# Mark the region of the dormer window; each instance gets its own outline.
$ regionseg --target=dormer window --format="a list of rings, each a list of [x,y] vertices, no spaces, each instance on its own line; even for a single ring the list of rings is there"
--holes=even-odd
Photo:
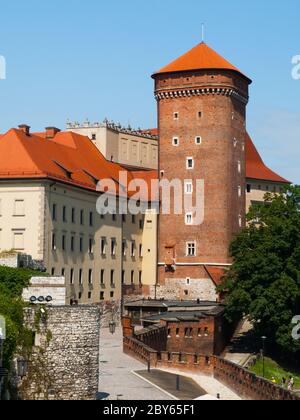
[[[72,177],[73,172],[65,167],[61,164],[54,160],[53,162],[63,171],[66,177],[71,179]]]

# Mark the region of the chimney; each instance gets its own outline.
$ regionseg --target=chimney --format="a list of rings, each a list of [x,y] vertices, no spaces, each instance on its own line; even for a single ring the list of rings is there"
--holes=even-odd
[[[24,133],[28,136],[30,136],[30,126],[29,126],[25,124],[21,124],[23,125],[19,125],[18,128]]]
[[[46,127],[46,139],[53,139],[56,135],[56,134],[60,132],[61,130],[55,127]]]

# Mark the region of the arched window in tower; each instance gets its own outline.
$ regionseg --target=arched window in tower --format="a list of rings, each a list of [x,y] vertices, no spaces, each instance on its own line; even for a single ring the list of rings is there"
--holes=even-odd
[[[180,141],[178,137],[173,137],[172,144],[173,146],[178,147],[180,143]]]
[[[188,170],[190,170],[194,169],[194,158],[192,157],[188,157],[186,160],[186,166]]]
[[[242,189],[240,185],[238,188],[238,196],[241,197],[242,195]]]
[[[174,120],[178,120],[179,118],[179,112],[174,112]]]
[[[241,174],[241,161],[238,161],[238,173]]]

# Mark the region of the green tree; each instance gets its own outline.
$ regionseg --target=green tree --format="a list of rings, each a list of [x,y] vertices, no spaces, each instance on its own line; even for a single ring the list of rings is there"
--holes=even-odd
[[[235,238],[230,249],[234,262],[225,279],[224,285],[220,287],[220,291],[227,293],[227,318],[232,321],[246,315],[250,317],[258,334],[267,335],[270,343],[283,355],[295,358],[300,356],[300,340],[296,341],[292,337],[292,320],[295,315],[300,315],[300,186],[290,186],[282,195],[270,194],[265,195],[265,204],[252,206],[248,215],[249,226]]]

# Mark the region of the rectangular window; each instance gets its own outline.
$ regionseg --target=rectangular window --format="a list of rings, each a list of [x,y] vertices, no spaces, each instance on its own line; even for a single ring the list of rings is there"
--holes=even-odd
[[[142,271],[139,271],[139,285],[142,286]]]
[[[135,274],[133,270],[131,272],[131,283],[133,286],[135,279]]]
[[[65,268],[62,268],[61,272],[61,276],[64,277],[65,277]]]
[[[74,271],[73,267],[70,271],[70,284],[73,285],[74,283]]]
[[[251,193],[252,187],[251,189],[251,184],[247,184],[247,193]]]
[[[52,209],[52,218],[55,222],[57,219],[57,205],[55,204],[53,204]]]
[[[201,136],[197,136],[195,139],[195,144],[197,145],[201,145],[202,144],[202,140]]]
[[[190,257],[195,257],[196,255],[196,243],[194,242],[188,242],[187,245],[187,256]]]
[[[144,224],[144,222],[142,218],[139,222],[139,226],[140,230],[143,230]]]
[[[83,283],[83,270],[81,269],[79,269],[79,285],[82,285]]]
[[[187,213],[185,217],[185,224],[188,225],[192,225],[193,223],[193,214],[191,213]]]
[[[89,238],[89,253],[92,254],[93,254],[94,239],[93,238]]]
[[[114,238],[112,239],[111,240],[111,256],[116,256],[116,239]]]
[[[105,270],[103,269],[101,269],[100,276],[100,284],[103,285],[105,284]]]
[[[80,224],[83,225],[84,225],[84,210],[81,210],[80,213]]]
[[[92,297],[92,292],[88,292],[88,299],[90,300]]]
[[[238,173],[241,174],[242,166],[241,168],[241,163],[242,162],[238,161]]]
[[[14,216],[25,216],[25,204],[24,200],[15,200],[14,205]]]
[[[135,250],[136,248],[135,241],[131,241],[131,257],[135,257]]]
[[[179,138],[178,137],[174,137],[172,141],[172,145],[176,147],[178,147],[180,143]]]
[[[141,243],[139,246],[139,257],[142,258],[143,256],[143,246]]]
[[[57,247],[56,242],[56,234],[54,233],[52,233],[52,251],[56,251]]]
[[[66,249],[66,235],[62,235],[62,250],[65,251]]]
[[[113,299],[114,297],[114,292],[112,292],[114,291],[110,292],[110,298]]]
[[[67,221],[67,211],[66,206],[63,206],[63,222],[66,223]]]
[[[14,231],[13,234],[13,249],[16,250],[24,250],[24,231]]]
[[[55,268],[52,268],[51,271],[51,275],[54,276],[55,274]]]
[[[75,237],[73,236],[71,236],[71,251],[74,252],[75,248]]]
[[[106,255],[106,238],[102,238],[101,241],[101,255],[104,255],[102,256]]]
[[[179,113],[178,112],[174,112],[174,120],[178,120],[179,118]]]
[[[90,212],[89,215],[89,226],[92,227],[93,225],[93,212]]]
[[[102,302],[105,298],[105,296],[104,292],[100,292],[100,299]]]
[[[76,222],[76,212],[75,208],[72,208],[71,212],[71,216],[72,224],[75,224]]]
[[[194,169],[194,159],[191,157],[190,157],[186,159],[186,166],[188,170],[190,170]]]
[[[134,215],[132,215],[132,224],[135,224],[136,222],[136,216]]]
[[[198,118],[202,118],[202,112],[200,110],[198,113]]]
[[[88,280],[89,285],[92,285],[93,283],[93,270],[91,269],[89,269]]]
[[[122,283],[124,286],[126,279],[125,270],[123,270],[122,273]]]
[[[79,246],[81,254],[83,251],[84,243],[84,239],[81,235],[80,240],[80,246]]]
[[[126,254],[126,243],[127,245],[126,240],[123,240],[122,243],[122,254],[125,258]]]
[[[186,181],[185,184],[185,194],[189,195],[193,194],[193,182],[191,181]]]
[[[111,287],[114,287],[115,283],[115,271],[113,270],[111,270],[110,277],[110,281]]]

